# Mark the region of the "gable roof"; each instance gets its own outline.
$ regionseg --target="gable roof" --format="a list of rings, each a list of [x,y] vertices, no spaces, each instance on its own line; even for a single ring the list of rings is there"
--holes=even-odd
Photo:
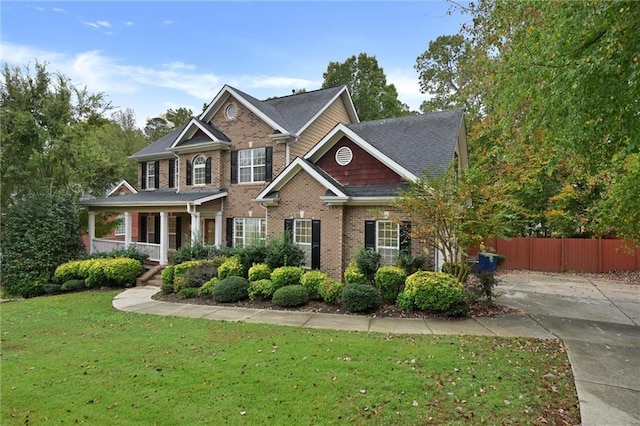
[[[111,189],[108,191],[106,196],[109,197],[119,192],[119,190],[124,189],[126,192],[131,193],[137,193],[136,189],[130,184],[129,184],[127,180],[122,180]]]
[[[128,158],[135,160],[147,160],[170,157],[173,157],[173,153],[168,150],[175,141],[178,136],[186,128],[187,124],[186,123],[177,127],[169,133],[130,156]]]
[[[171,206],[178,205],[186,205],[190,204],[199,205],[203,203],[227,196],[227,191],[223,189],[200,190],[177,191],[174,189],[169,189],[165,190],[145,191],[97,199],[87,199],[79,201],[81,205],[96,207],[121,207],[128,206],[141,208],[146,207]]]
[[[461,128],[464,124],[463,109],[457,109],[426,114],[414,115],[344,125],[339,124],[304,156],[314,163],[343,137],[347,137],[400,175],[407,179],[413,180],[424,173],[435,174],[446,170],[454,156]]]

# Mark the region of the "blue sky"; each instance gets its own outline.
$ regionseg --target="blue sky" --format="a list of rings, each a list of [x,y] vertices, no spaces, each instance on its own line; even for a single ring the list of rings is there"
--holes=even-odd
[[[396,86],[401,101],[416,109],[426,97],[419,92],[418,75],[414,68],[417,56],[427,50],[429,42],[440,35],[457,33],[466,18],[457,14],[447,15],[450,3],[435,1],[393,2],[389,1],[359,2],[220,2],[216,1],[172,2],[163,1],[57,2],[1,1],[0,62],[12,66],[33,65],[36,61],[48,63],[48,70],[60,72],[91,92],[102,92],[116,109],[133,108],[141,128],[147,117],[156,116],[170,108],[187,107],[196,113],[217,94],[225,83],[261,99],[290,94],[293,89],[315,90],[320,87],[329,62],[342,62],[351,56],[363,52],[376,57],[389,82]]]

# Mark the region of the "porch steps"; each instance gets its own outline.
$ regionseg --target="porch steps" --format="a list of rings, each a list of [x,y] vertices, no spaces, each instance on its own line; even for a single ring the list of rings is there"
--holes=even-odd
[[[136,279],[136,286],[141,286],[148,285],[160,287],[162,284],[162,279],[161,275],[163,270],[166,266],[157,265],[153,266],[142,275]]]

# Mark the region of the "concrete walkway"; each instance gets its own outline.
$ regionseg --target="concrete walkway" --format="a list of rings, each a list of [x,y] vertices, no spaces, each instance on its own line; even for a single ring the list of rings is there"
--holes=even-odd
[[[441,319],[408,319],[374,318],[359,316],[199,305],[155,301],[150,298],[159,291],[159,287],[147,286],[128,289],[114,298],[113,307],[123,311],[171,316],[182,316],[215,320],[238,321],[300,327],[405,334],[460,334],[511,337],[517,336],[550,339],[562,338],[567,346],[574,374],[580,405],[583,425],[640,425],[640,285],[627,285],[562,275],[555,276],[530,273],[503,275],[497,289],[501,294],[498,302],[521,309],[524,313],[498,316],[489,318]]]

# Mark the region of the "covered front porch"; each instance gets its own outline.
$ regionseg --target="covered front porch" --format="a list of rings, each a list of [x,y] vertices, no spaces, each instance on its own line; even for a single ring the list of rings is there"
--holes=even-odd
[[[149,255],[149,260],[164,266],[170,262],[172,252],[187,242],[193,243],[197,242],[218,247],[222,244],[222,231],[224,200],[227,194],[224,190],[193,191],[156,190],[108,197],[102,199],[84,200],[80,203],[88,209],[88,251],[92,253],[107,252],[117,248],[134,248]],[[118,238],[96,238],[96,214],[101,211],[121,215],[123,219],[124,235]],[[138,233],[133,232],[133,216],[138,215]]]

